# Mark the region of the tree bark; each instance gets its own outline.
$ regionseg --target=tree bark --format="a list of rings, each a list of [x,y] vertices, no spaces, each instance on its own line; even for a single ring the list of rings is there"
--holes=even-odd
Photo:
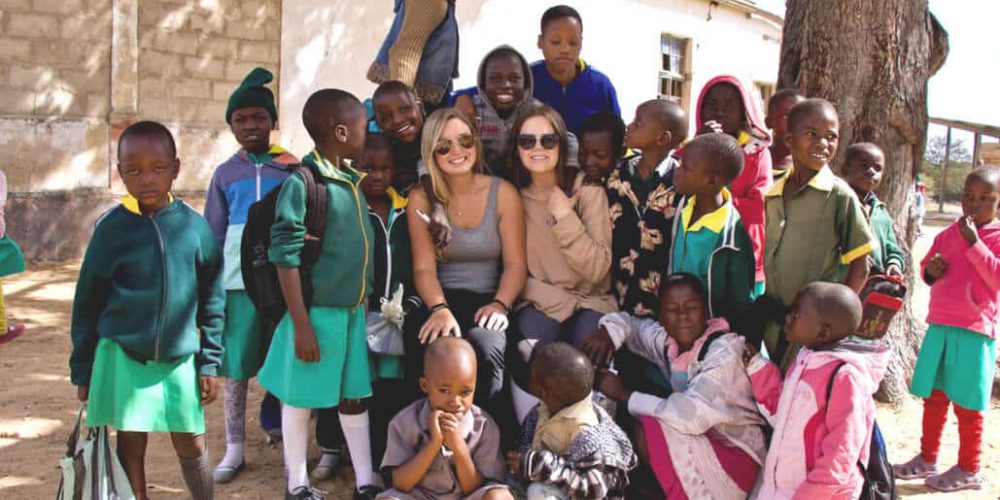
[[[778,82],[778,88],[795,88],[806,96],[826,98],[836,106],[840,119],[840,146],[833,167],[839,173],[844,160],[843,152],[849,144],[872,141],[886,151],[886,169],[878,195],[893,216],[899,241],[910,256],[907,277],[909,288],[913,288],[915,262],[911,251],[916,234],[912,210],[915,175],[921,167],[927,132],[927,81],[943,64],[948,52],[947,33],[927,9],[927,0],[839,0],[833,1],[787,0]],[[898,314],[888,334],[893,353],[878,398],[898,404],[907,393],[907,385],[926,326],[922,320],[925,311],[914,311],[908,299],[905,308]]]

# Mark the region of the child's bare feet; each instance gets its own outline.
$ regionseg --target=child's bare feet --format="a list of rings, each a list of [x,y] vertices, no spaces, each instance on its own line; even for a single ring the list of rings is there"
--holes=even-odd
[[[936,464],[925,461],[919,453],[913,459],[903,464],[897,464],[892,466],[897,478],[907,480],[925,478],[938,474],[938,470]]]
[[[924,481],[926,485],[936,490],[943,492],[954,492],[964,490],[979,490],[982,486],[982,478],[976,473],[966,472],[957,465],[940,474],[931,476]]]

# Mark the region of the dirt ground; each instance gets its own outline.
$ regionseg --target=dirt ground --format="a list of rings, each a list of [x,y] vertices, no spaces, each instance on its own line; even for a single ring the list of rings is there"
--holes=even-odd
[[[29,328],[21,339],[0,347],[0,372],[5,382],[0,388],[0,498],[17,499],[51,498],[57,490],[60,474],[57,464],[65,449],[65,440],[72,427],[79,406],[69,380],[67,363],[70,347],[68,334],[72,299],[79,262],[38,264],[4,283],[4,291],[12,322],[24,322]],[[218,498],[282,498],[284,482],[280,447],[266,443],[255,414],[248,418],[247,469],[234,483],[215,487]],[[917,400],[909,400],[900,408],[880,407],[878,417],[889,447],[890,460],[901,463],[915,454],[919,446],[921,407]],[[147,458],[147,471],[151,497],[156,498],[187,498],[177,462],[166,435],[154,435],[150,440]],[[985,427],[982,463],[987,485],[980,493],[949,495],[954,498],[1000,498],[1000,425],[990,420],[997,418],[1000,405],[995,400]],[[209,449],[214,463],[224,452],[221,403],[217,402],[207,409]],[[317,485],[333,498],[349,498],[353,480],[345,468],[335,480]],[[957,430],[952,416],[946,429],[940,462],[949,467],[957,458]],[[927,499],[944,496],[929,492],[920,481],[900,481],[897,486],[901,496]],[[918,241],[916,256],[922,257],[939,228],[928,225],[925,235]],[[263,392],[252,383],[249,407],[254,409],[258,407]],[[919,290],[914,300],[927,304],[926,290]]]

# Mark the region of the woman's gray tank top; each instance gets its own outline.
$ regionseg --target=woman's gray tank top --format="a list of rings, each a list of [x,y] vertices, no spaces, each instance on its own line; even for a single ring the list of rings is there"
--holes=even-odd
[[[453,237],[446,249],[444,262],[438,262],[438,278],[443,289],[452,290],[456,289],[467,290],[479,293],[494,293],[498,287],[502,251],[498,225],[497,196],[501,178],[493,177],[488,196],[487,205],[481,223],[476,227],[469,229],[453,226]]]

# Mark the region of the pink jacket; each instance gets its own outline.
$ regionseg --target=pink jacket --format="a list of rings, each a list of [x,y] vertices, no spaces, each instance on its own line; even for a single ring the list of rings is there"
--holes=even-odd
[[[980,333],[990,338],[996,338],[996,325],[1000,295],[1000,221],[978,228],[979,241],[971,246],[962,238],[957,221],[938,234],[927,254],[921,262],[921,276],[935,253],[942,254],[947,266],[945,273],[931,285],[929,310],[926,322],[933,324],[959,327]]]
[[[875,410],[873,396],[884,376],[888,349],[842,343],[831,349],[816,351],[802,347],[784,382],[777,366],[758,354],[749,363],[748,372],[755,397],[762,412],[775,429],[762,471],[762,476],[756,499],[858,499],[863,481],[857,462],[867,463]],[[839,365],[831,393],[827,401],[827,390],[831,375]]]
[[[765,232],[764,207],[764,196],[772,183],[772,161],[769,149],[771,137],[763,120],[759,101],[749,93],[735,76],[721,75],[710,80],[702,89],[697,102],[696,113],[696,127],[700,128],[703,123],[701,108],[704,98],[710,88],[721,83],[730,84],[738,90],[742,98],[747,124],[745,128],[750,133],[745,136],[741,135],[741,143],[744,153],[744,167],[740,175],[731,183],[730,190],[733,195],[733,202],[751,239],[755,260],[755,280],[759,282],[764,280],[763,256]]]

